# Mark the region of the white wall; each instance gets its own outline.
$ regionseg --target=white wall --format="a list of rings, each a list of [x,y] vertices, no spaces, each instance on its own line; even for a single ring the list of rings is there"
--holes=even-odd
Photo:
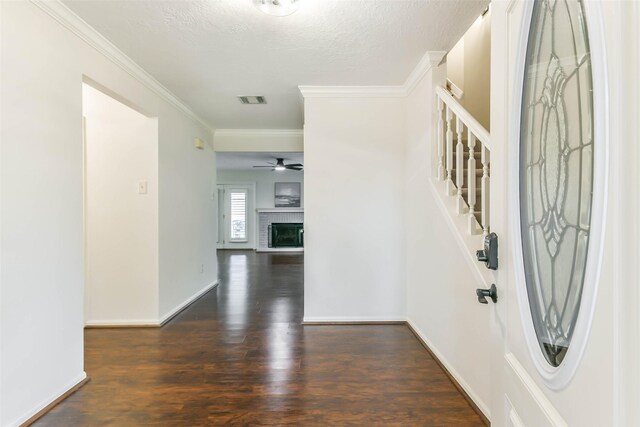
[[[86,244],[85,263],[85,324],[152,323],[158,319],[158,127],[156,119],[147,117],[88,85],[83,84],[83,114],[85,118],[85,240]],[[147,194],[138,194],[137,183],[141,181],[147,182]]]
[[[405,293],[403,252],[405,195],[404,190],[404,98],[305,98],[305,105],[305,284],[305,320],[368,320],[405,318]]]
[[[331,88],[311,91],[322,95],[305,97],[305,321],[328,321],[407,320],[438,356],[488,416],[490,402],[489,313],[486,306],[478,304],[475,296],[478,280],[468,261],[471,254],[458,244],[446,210],[441,210],[431,183],[435,131],[430,124],[435,122],[433,107],[433,84],[445,84],[446,64],[422,73],[416,84],[385,88],[348,88],[348,98]],[[431,59],[436,64],[440,57],[434,52]]]
[[[478,17],[460,40],[447,55],[447,78],[450,80],[464,92],[463,98],[459,102],[488,130],[490,130],[491,45],[491,9],[484,16]]]
[[[304,207],[304,171],[280,171],[282,172],[268,171],[236,170],[217,170],[217,180],[218,184],[231,184],[256,183],[256,208],[275,208],[275,203],[274,199],[275,193],[275,182],[300,182],[302,191],[301,198],[301,207]]]
[[[407,195],[405,216],[406,244],[404,251],[406,255],[407,317],[409,321],[452,372],[456,375],[459,382],[464,384],[467,391],[483,409],[488,410],[490,403],[490,370],[478,367],[490,367],[489,307],[477,303],[474,290],[481,286],[465,258],[471,256],[459,247],[444,214],[440,209],[430,181],[435,174],[431,167],[435,132],[429,123],[435,123],[433,103],[433,83],[444,85],[446,64],[429,71],[407,98],[406,131],[406,152],[404,167],[406,172],[405,191]]]
[[[216,129],[214,136],[214,147],[217,152],[302,152],[304,148],[303,141],[303,131],[291,129]]]
[[[159,180],[160,278],[160,315],[216,279],[215,240],[215,210],[211,198],[215,177],[215,156],[210,147],[201,152],[193,147],[192,137],[199,137],[211,144],[211,131],[151,89],[152,83],[143,83],[55,20],[32,2],[0,2],[2,67],[0,100],[2,109],[1,150],[1,243],[0,334],[2,338],[0,353],[0,426],[20,424],[83,378],[83,212],[82,81],[84,74],[122,96],[159,119]],[[205,273],[200,273],[200,263],[205,263]]]
[[[217,281],[216,236],[217,213],[214,195],[216,191],[216,169],[215,154],[210,147],[211,133],[205,128],[198,126],[177,113],[159,119],[160,144],[159,149],[159,174],[160,310],[160,320],[164,320],[178,307],[183,305],[194,295],[213,285]],[[199,137],[206,141],[205,150],[196,150],[193,145],[193,137]]]
[[[465,38],[466,34],[465,33],[447,54],[447,79],[457,86],[459,89],[464,90],[465,86]],[[462,99],[460,102],[464,102]]]

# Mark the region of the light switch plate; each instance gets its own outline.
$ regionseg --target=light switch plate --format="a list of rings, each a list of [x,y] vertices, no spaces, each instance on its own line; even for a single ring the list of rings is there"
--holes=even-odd
[[[138,194],[147,194],[147,181],[141,181],[139,182],[138,183]]]

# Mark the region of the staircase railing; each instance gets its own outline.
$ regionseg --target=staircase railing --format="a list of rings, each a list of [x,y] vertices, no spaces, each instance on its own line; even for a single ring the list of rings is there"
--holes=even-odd
[[[490,134],[447,90],[442,87],[436,88],[438,122],[437,145],[437,179],[446,183],[446,192],[448,196],[455,197],[457,213],[468,217],[468,234],[490,234]]]

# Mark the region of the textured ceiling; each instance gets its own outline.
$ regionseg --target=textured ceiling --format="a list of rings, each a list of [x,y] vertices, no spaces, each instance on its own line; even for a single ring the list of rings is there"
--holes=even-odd
[[[63,0],[68,6],[186,103],[198,114],[217,128],[302,128],[302,98],[297,89],[297,85],[401,85],[427,50],[449,50],[489,2],[482,0],[304,0],[298,12],[283,18],[269,16],[255,9],[251,0],[195,0],[175,1],[153,0]],[[268,105],[240,105],[236,95],[265,95]]]
[[[283,158],[285,164],[297,163],[304,164],[304,158],[303,153],[295,153],[291,152],[283,153],[264,153],[242,152],[221,152],[216,154],[216,165],[219,170],[270,170],[266,168],[262,168],[254,169],[253,166],[258,165],[268,165],[268,162],[275,163],[277,158]]]

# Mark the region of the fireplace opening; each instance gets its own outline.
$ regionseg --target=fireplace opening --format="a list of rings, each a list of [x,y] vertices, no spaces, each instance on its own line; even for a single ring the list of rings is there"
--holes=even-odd
[[[269,247],[276,248],[292,247],[299,248],[303,247],[303,223],[272,223],[269,227]]]

